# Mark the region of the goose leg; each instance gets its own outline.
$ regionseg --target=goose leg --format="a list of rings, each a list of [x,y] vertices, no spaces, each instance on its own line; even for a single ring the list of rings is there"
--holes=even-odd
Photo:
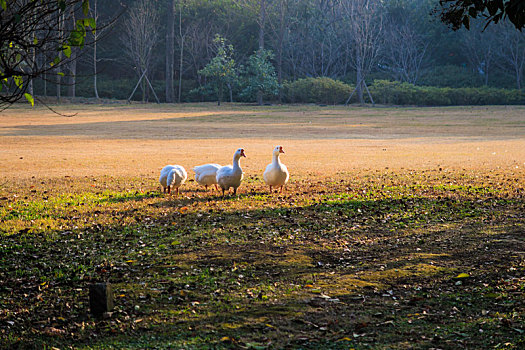
[[[179,187],[177,187],[176,191],[177,197],[179,194]]]
[[[280,189],[279,193],[282,193],[283,191],[283,186],[281,186]]]
[[[171,194],[171,186],[168,186],[167,189],[167,193],[170,194]]]
[[[218,192],[219,190],[218,185],[216,184],[214,184],[215,187]]]
[[[269,185],[269,190],[271,194],[272,191],[272,187],[273,186]]]
[[[236,193],[237,188],[234,188],[233,196],[234,195],[235,197]]]
[[[222,188],[222,195],[224,198],[225,194],[225,190],[226,189]]]

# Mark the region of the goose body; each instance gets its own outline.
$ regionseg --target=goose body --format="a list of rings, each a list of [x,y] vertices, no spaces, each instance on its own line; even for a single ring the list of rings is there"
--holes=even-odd
[[[162,187],[164,192],[170,194],[172,186],[176,191],[179,195],[179,187],[186,181],[187,177],[186,171],[183,166],[177,165],[167,165],[162,169],[160,174],[159,181]]]
[[[288,182],[289,178],[289,173],[286,166],[281,162],[279,157],[280,153],[284,153],[282,146],[276,146],[273,151],[272,156],[272,163],[268,164],[263,174],[263,178],[266,183],[270,188],[270,192],[273,186],[280,186],[280,192],[282,192],[283,186]]]
[[[218,164],[206,164],[194,167],[193,170],[195,173],[195,179],[199,184],[204,185],[206,188],[210,185],[214,185],[217,189],[217,181],[216,179],[217,171],[222,167]]]
[[[245,156],[244,149],[240,148],[234,153],[232,166],[223,166],[217,171],[216,178],[217,183],[221,188],[224,196],[225,191],[230,188],[234,188],[234,195],[236,194],[236,190],[240,185],[242,181],[243,177],[243,172],[240,166],[240,158]]]

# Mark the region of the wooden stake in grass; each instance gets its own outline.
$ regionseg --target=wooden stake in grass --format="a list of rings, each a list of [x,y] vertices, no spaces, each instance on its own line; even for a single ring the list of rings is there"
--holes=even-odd
[[[104,283],[99,283],[89,285],[89,301],[91,314],[97,317],[101,317],[105,312],[109,312],[113,310],[114,306],[114,300],[111,285],[108,281]]]

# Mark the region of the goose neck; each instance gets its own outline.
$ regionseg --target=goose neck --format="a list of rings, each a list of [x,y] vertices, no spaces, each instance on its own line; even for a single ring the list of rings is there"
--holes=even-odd
[[[278,152],[277,154],[273,154],[273,163],[278,164],[282,163],[280,162],[280,158]]]
[[[240,169],[240,157],[234,157],[233,160],[233,169]]]

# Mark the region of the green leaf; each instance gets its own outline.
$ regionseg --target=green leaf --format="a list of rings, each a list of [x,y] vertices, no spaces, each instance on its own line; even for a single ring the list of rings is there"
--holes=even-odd
[[[4,11],[5,10],[7,9],[7,4],[6,0],[0,0],[0,5]]]
[[[96,29],[96,20],[93,18],[85,18],[84,21],[84,26],[92,28],[93,30]]]
[[[24,95],[27,100],[28,101],[30,102],[33,107],[34,107],[34,99],[32,95],[28,93],[25,93]]]
[[[84,15],[87,16],[89,13],[89,0],[83,0],[82,5],[82,10]]]
[[[65,56],[69,58],[71,55],[71,47],[69,45],[65,45],[63,48],[63,52],[65,55]]]
[[[17,87],[22,88],[23,84],[23,78],[20,76],[13,76],[13,79]]]
[[[34,37],[33,41],[34,45],[37,45],[38,43],[38,38],[36,37]]]
[[[65,73],[61,72],[59,72],[56,74],[63,77],[64,75],[65,77]]]
[[[456,279],[460,279],[469,278],[470,276],[469,274],[465,273],[461,273],[459,274],[454,278]]]

